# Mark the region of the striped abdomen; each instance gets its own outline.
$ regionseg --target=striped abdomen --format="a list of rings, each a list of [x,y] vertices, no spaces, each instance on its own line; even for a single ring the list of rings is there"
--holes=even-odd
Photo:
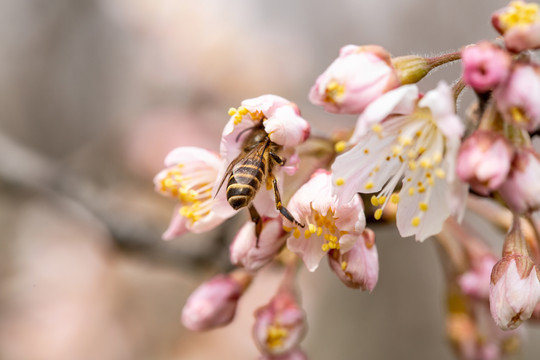
[[[257,158],[252,160],[248,159],[235,167],[229,179],[227,186],[227,199],[230,205],[236,210],[249,205],[252,200],[255,196],[263,180],[264,174],[264,162]]]

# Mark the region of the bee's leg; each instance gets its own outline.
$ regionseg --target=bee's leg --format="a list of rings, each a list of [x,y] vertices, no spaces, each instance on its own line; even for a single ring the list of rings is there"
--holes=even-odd
[[[272,160],[278,164],[278,165],[283,166],[285,165],[285,162],[286,160],[282,158],[274,152],[270,151],[269,154],[272,158]]]
[[[256,244],[257,249],[258,247],[259,237],[262,230],[262,226],[263,224],[262,219],[260,215],[252,203],[248,207],[249,212],[251,217],[251,219],[255,224]]]
[[[274,191],[276,208],[285,218],[303,228],[305,225],[298,222],[287,209],[283,206],[278,188],[277,181],[274,175],[272,174],[267,175],[271,178],[272,182]]]

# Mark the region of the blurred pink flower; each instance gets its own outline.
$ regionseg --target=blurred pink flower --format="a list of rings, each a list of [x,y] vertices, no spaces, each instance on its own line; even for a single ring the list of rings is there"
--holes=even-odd
[[[488,42],[481,42],[474,45],[465,47],[461,53],[463,69],[463,79],[466,84],[470,86],[478,93],[483,93],[494,89],[497,85],[505,80],[509,72],[511,62],[511,58],[509,54],[497,46]]]
[[[497,106],[503,117],[507,121],[530,131],[536,131],[540,126],[540,103],[538,100],[540,97],[540,67],[527,64],[516,64],[512,70],[507,80],[502,86],[498,87],[494,93],[495,98],[497,102]]]
[[[390,54],[380,46],[362,46],[348,45],[341,48],[338,58],[318,77],[309,94],[309,99],[313,104],[322,106],[326,111],[335,113],[358,114],[362,112],[367,105],[384,93],[400,85],[397,73],[391,63]]]
[[[509,175],[506,180],[497,190],[510,209],[519,213],[523,213],[540,209],[540,183],[538,180],[540,177],[540,155],[535,152],[533,148],[522,148],[517,150],[512,163]]]
[[[182,312],[182,323],[189,329],[195,331],[203,331],[227,325],[232,321],[235,315],[238,301],[249,283],[249,279],[241,273],[233,273],[226,275],[218,275],[199,286],[190,296],[187,300]]]
[[[458,177],[463,181],[469,183],[474,190],[480,194],[487,195],[492,191],[496,189],[505,181],[509,171],[513,156],[513,149],[509,141],[502,135],[492,131],[482,130],[477,130],[468,138],[464,141],[459,150],[456,169]]]
[[[458,282],[461,289],[464,294],[480,300],[488,299],[489,293],[490,281],[492,270],[496,263],[495,257],[490,255],[486,255],[472,259],[471,268],[469,270],[459,277]]]
[[[296,349],[305,335],[307,329],[306,325],[304,312],[297,302],[294,296],[288,291],[281,290],[272,298],[268,304],[256,310],[255,315],[255,323],[253,329],[253,334],[255,342],[263,354],[274,355],[283,355],[291,352]],[[291,357],[284,357],[288,359]]]
[[[495,28],[504,38],[505,44],[508,49],[516,53],[525,50],[530,50],[540,48],[540,22],[539,5],[535,3],[526,3],[522,1],[512,1],[509,5],[495,12],[492,16],[492,23]]]
[[[540,273],[537,268],[528,256],[520,255],[506,256],[497,263],[493,269],[490,287],[490,296],[489,294],[491,314],[497,325],[503,329],[513,329],[517,327],[525,320],[529,319],[535,307],[540,300]]]

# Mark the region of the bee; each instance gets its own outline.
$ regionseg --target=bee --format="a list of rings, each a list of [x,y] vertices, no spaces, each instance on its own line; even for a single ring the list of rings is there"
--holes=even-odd
[[[228,202],[236,211],[246,206],[250,212],[251,219],[255,224],[255,229],[257,240],[257,246],[263,223],[260,215],[252,203],[252,201],[263,183],[268,184],[268,188],[273,187],[276,209],[288,220],[302,227],[305,227],[295,219],[282,203],[276,179],[272,171],[276,165],[283,166],[286,162],[277,154],[283,147],[271,141],[262,124],[259,124],[244,130],[238,134],[236,141],[238,142],[240,138],[245,132],[249,131],[242,144],[242,152],[229,164],[224,176],[218,188],[218,193],[227,179],[226,193]]]

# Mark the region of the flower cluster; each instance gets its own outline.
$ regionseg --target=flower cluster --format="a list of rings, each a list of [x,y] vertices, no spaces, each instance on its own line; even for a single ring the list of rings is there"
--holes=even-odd
[[[366,227],[366,222],[394,220],[401,236],[423,241],[434,235],[448,256],[449,304],[447,330],[459,358],[498,358],[511,351],[505,344],[519,335],[501,330],[514,329],[524,321],[540,315],[540,227],[537,220],[540,213],[540,154],[533,135],[540,130],[540,66],[531,57],[529,51],[540,48],[540,6],[516,1],[492,15],[492,24],[504,41],[483,41],[463,47],[460,51],[430,58],[414,55],[394,57],[380,46],[343,46],[336,60],[317,78],[308,95],[312,103],[331,113],[359,115],[355,126],[318,139],[328,145],[311,152],[310,126],[294,103],[273,94],[242,101],[241,106],[229,110],[230,119],[223,129],[219,155],[201,148],[185,147],[174,149],[165,160],[166,168],[153,179],[157,191],[178,201],[170,225],[162,238],[170,239],[188,231],[199,233],[215,227],[245,207],[252,218],[240,229],[230,246],[230,259],[237,269],[226,275],[218,275],[198,288],[188,300],[181,319],[192,330],[205,330],[228,324],[233,319],[237,304],[260,268],[273,261],[285,268],[282,284],[272,299],[255,313],[254,339],[264,359],[306,358],[299,345],[306,331],[306,322],[293,281],[297,262],[301,260],[309,271],[315,271],[324,257],[339,280],[348,287],[373,291],[378,279],[379,264],[374,231]],[[472,210],[509,230],[503,244],[502,259],[480,237],[471,235],[469,227],[460,225],[468,205]],[[424,93],[417,84],[436,67],[461,59],[462,75],[452,86],[445,80]],[[473,90],[477,97],[466,118],[457,115],[456,100],[465,86]],[[314,156],[315,170],[299,171],[304,183],[292,190],[288,185],[306,156]],[[285,198],[283,190],[293,193]],[[486,205],[477,205],[481,197]],[[490,312],[493,320],[485,320]]]

